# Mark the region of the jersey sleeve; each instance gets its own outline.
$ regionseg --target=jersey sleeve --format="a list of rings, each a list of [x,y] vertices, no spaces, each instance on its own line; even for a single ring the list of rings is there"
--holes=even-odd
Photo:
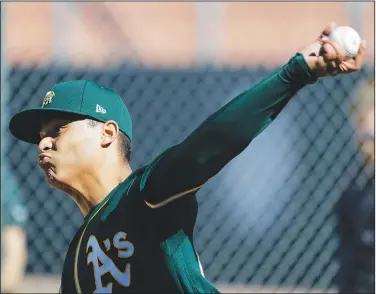
[[[160,208],[186,195],[194,195],[208,180],[214,176],[229,162],[243,151],[257,135],[267,128],[294,95],[307,84],[314,83],[317,79],[308,66],[301,54],[297,54],[283,67],[251,88],[242,93],[209,117],[181,143],[172,147],[164,152],[150,164],[143,175],[140,185],[140,189],[145,192],[145,203],[152,208]]]

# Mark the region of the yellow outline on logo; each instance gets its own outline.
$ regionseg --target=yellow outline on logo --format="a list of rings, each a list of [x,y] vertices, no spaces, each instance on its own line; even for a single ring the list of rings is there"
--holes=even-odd
[[[55,95],[56,94],[52,91],[48,91],[50,92],[47,92],[43,100],[42,107],[44,107],[53,101],[52,100],[52,99]]]

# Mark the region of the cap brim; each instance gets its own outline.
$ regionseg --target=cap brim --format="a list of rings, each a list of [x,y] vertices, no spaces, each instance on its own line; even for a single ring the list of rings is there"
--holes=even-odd
[[[63,111],[60,109],[44,108],[39,108],[37,109],[31,109],[20,112],[14,115],[10,121],[9,125],[9,129],[12,135],[18,139],[28,143],[35,144],[39,144],[40,140],[40,132],[43,124],[53,119],[60,118],[71,118],[72,116],[83,117],[81,113],[69,111]]]

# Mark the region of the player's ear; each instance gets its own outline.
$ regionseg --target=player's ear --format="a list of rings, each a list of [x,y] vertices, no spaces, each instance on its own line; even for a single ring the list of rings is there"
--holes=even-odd
[[[104,123],[102,128],[101,135],[101,146],[104,147],[108,147],[116,138],[119,132],[119,128],[117,123],[114,121],[106,121],[108,122]]]

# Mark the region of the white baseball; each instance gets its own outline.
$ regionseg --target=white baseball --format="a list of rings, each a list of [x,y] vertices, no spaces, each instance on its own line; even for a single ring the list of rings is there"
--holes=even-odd
[[[359,50],[359,48],[361,44],[361,38],[357,31],[352,28],[348,26],[337,26],[328,37],[335,41],[344,49],[346,53],[346,57],[351,58],[355,57],[357,54]]]

